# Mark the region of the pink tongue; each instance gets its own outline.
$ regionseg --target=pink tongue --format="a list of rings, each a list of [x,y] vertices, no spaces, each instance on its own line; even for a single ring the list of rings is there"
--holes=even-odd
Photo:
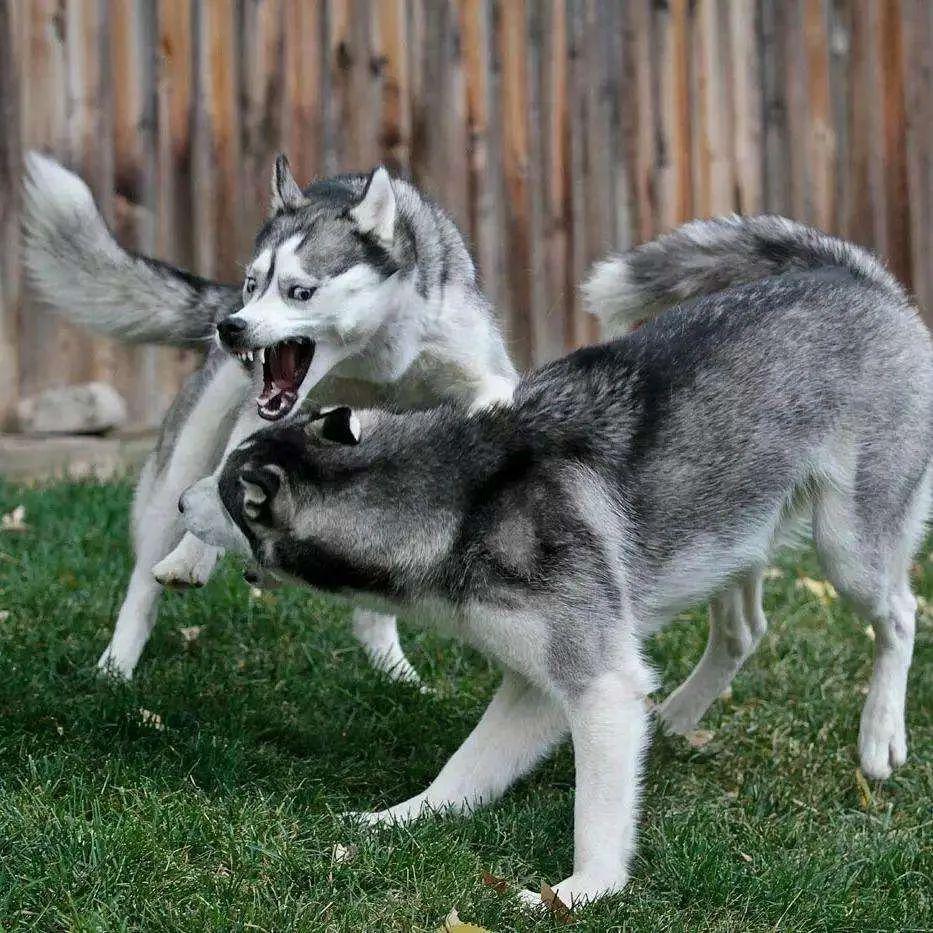
[[[290,389],[294,387],[296,367],[295,362],[295,347],[284,342],[273,349],[269,363],[269,369],[273,384],[281,389]]]

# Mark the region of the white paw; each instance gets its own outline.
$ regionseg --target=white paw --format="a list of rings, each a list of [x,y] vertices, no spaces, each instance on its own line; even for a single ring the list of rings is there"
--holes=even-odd
[[[903,764],[907,756],[907,741],[903,713],[886,705],[882,699],[873,702],[874,698],[870,696],[862,715],[858,744],[862,771],[870,779],[885,779],[890,776],[892,769]]]
[[[379,661],[374,662],[374,666],[378,669],[383,671],[392,681],[420,687],[422,683],[420,677],[417,672],[407,660],[404,656],[402,659],[394,663]]]
[[[155,565],[152,572],[157,582],[166,587],[179,588],[201,587],[205,585],[209,579],[216,562],[216,552],[212,551],[198,556],[193,560],[185,553],[179,554],[177,549]]]
[[[665,730],[670,733],[677,735],[682,735],[695,730],[706,709],[692,697],[683,693],[678,688],[657,708],[657,714]]]
[[[112,646],[108,646],[99,659],[97,666],[100,672],[119,680],[128,681],[132,679],[135,667],[135,662],[120,656],[119,652],[115,651]]]
[[[386,810],[384,811],[350,811],[342,813],[341,816],[344,820],[354,823],[362,827],[373,827],[378,825],[392,822],[391,818],[386,815],[390,812]]]
[[[549,910],[556,912],[570,911],[610,894],[616,893],[624,888],[628,880],[628,872],[621,872],[618,876],[602,878],[581,873],[572,875],[550,889],[551,895],[557,898],[557,902],[546,902],[542,893],[529,890],[520,891],[518,896],[523,906],[534,909]]]

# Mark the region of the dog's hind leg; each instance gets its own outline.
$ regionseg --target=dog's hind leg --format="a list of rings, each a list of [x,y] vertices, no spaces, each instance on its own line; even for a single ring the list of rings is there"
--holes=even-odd
[[[904,763],[907,756],[907,745],[905,717],[907,677],[912,655],[917,603],[905,574],[891,594],[886,614],[874,616],[871,621],[875,635],[875,658],[868,696],[861,715],[858,744],[862,770],[867,776],[880,779],[888,777],[892,769]]]
[[[154,462],[150,461],[145,468],[137,490],[132,517],[136,561],[127,592],[120,610],[111,640],[98,662],[99,668],[118,677],[130,679],[154,625],[162,587],[153,579],[152,570],[154,563],[180,540],[182,531],[176,512],[169,511],[170,499],[163,490],[158,490]]]
[[[352,622],[353,634],[363,647],[373,666],[378,670],[385,672],[391,679],[415,684],[420,684],[420,677],[405,655],[400,643],[395,617],[367,610],[356,608],[353,613]]]
[[[835,489],[825,490],[814,507],[814,541],[829,579],[871,625],[875,634],[873,670],[861,718],[858,743],[861,767],[868,778],[883,779],[906,760],[907,748],[905,717],[907,678],[912,656],[917,602],[910,589],[909,570],[912,557],[920,541],[929,500],[926,477],[905,508],[884,510],[882,501],[874,503],[876,508],[857,509],[853,497]]]
[[[747,658],[752,654],[767,628],[767,621],[762,606],[762,573],[756,570],[743,580],[741,584],[714,598],[710,603],[708,643],[703,656],[686,680],[660,706],[659,715],[666,729],[677,734],[683,734],[695,728],[701,717],[721,693],[725,691]]]

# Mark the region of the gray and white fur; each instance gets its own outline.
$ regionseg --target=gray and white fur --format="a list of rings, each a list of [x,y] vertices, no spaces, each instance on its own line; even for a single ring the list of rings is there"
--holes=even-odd
[[[227,449],[266,422],[298,410],[311,390],[317,403],[340,400],[358,404],[421,408],[445,401],[474,406],[510,399],[517,378],[491,307],[477,284],[473,262],[454,223],[436,204],[384,170],[320,180],[301,191],[282,156],[273,167],[270,217],[259,232],[243,288],[206,281],[169,265],[124,251],[112,238],[84,181],[47,157],[34,153],[28,156],[25,192],[25,260],[38,295],[64,316],[121,340],[207,347],[206,363],[188,380],[166,415],[157,449],[144,468],[136,493],[132,526],[137,560],[110,644],[100,659],[100,667],[127,678],[131,677],[154,624],[162,586],[204,585],[221,553],[184,532],[176,505],[183,489],[217,469]],[[398,678],[418,680],[401,647],[393,618],[361,609],[354,614],[354,631],[375,664]]]
[[[898,282],[871,253],[858,246],[780,216],[728,217],[694,221],[626,253],[597,262],[582,287],[585,304],[600,320],[606,338],[623,335],[672,306],[733,287],[781,275],[840,268],[906,302],[906,295]],[[703,712],[724,689],[766,631],[767,621],[762,606],[763,568],[742,578],[732,590],[718,595],[709,603],[710,631],[706,654],[690,679],[664,702],[658,712],[666,730],[681,735],[695,728]],[[723,634],[725,618],[729,628],[741,632],[741,638],[730,642]]]
[[[906,757],[905,702],[916,606],[908,575],[928,514],[933,446],[933,350],[928,332],[897,286],[867,254],[787,222],[767,218],[698,224],[616,261],[633,288],[631,303],[674,304],[668,264],[696,270],[686,303],[674,306],[624,338],[578,351],[522,378],[512,403],[469,412],[451,406],[405,414],[341,408],[293,419],[255,434],[230,453],[220,474],[194,485],[182,498],[186,527],[211,541],[247,552],[270,573],[323,589],[365,596],[443,625],[503,666],[504,681],[474,731],[423,794],[362,818],[372,823],[411,820],[430,810],[465,810],[496,799],[569,732],[576,755],[574,872],[553,889],[570,906],[619,890],[627,882],[635,841],[641,769],[648,733],[646,695],[656,684],[640,650],[645,639],[687,607],[713,599],[711,646],[677,696],[697,718],[753,648],[765,625],[754,584],[742,606],[742,581],[760,581],[761,571],[802,522],[808,526],[828,578],[875,630],[875,661],[858,737],[861,767],[869,777],[883,778]],[[663,277],[652,284],[645,256]]]

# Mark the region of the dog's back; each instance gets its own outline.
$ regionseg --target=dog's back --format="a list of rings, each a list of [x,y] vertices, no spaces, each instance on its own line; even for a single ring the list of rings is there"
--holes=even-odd
[[[577,430],[638,533],[637,577],[646,615],[659,619],[725,581],[744,563],[763,563],[796,512],[808,517],[822,490],[845,490],[855,514],[873,533],[897,537],[904,522],[922,522],[915,507],[933,452],[933,358],[929,333],[889,274],[862,250],[789,223],[770,218],[708,224],[729,237],[717,254],[711,238],[683,237],[679,232],[650,245],[651,264],[666,271],[658,256],[667,242],[696,274],[691,288],[701,296],[665,310],[623,339],[572,354],[524,380],[515,403],[535,417]],[[672,297],[663,284],[649,281],[642,247],[617,262],[621,269],[639,268],[639,289],[655,312]],[[743,267],[736,244],[745,244],[755,255]],[[693,242],[703,257],[683,258],[687,241]],[[768,232],[790,238],[782,251]]]

